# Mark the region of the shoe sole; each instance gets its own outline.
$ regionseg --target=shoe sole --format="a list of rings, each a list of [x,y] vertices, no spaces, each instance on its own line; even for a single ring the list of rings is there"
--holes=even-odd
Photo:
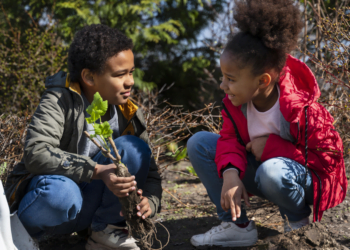
[[[255,244],[258,240],[258,238],[257,238],[253,240],[237,241],[226,241],[221,243],[215,244],[202,244],[204,245],[199,244],[191,239],[191,244],[196,247],[211,246],[231,247],[242,247],[251,246]]]
[[[140,250],[140,248],[139,247],[135,248],[130,248],[122,247],[114,248],[104,245],[101,244],[97,242],[92,241],[89,237],[89,239],[85,246],[85,250]]]

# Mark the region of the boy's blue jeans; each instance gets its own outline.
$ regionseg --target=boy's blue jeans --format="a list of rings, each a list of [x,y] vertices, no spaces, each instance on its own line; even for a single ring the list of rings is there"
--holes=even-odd
[[[18,210],[18,215],[21,221],[31,236],[35,237],[39,237],[43,234],[66,234],[79,231],[84,229],[91,225],[93,231],[101,231],[109,224],[124,224],[124,218],[120,216],[121,205],[118,199],[106,186],[102,180],[94,180],[89,183],[84,182],[77,184],[67,177],[56,175],[38,175],[33,178],[27,188],[27,193],[21,201]],[[146,181],[149,169],[151,156],[151,151],[148,145],[138,137],[126,135],[115,139],[115,143],[121,157],[123,163],[127,166],[130,173],[135,176],[138,188],[142,189]],[[100,151],[93,159],[96,163],[106,165],[112,163],[111,159],[105,158]]]
[[[242,181],[247,191],[247,192],[268,200],[274,203],[278,206],[284,220],[286,215],[289,221],[298,221],[310,215],[312,209],[308,206],[313,204],[313,190],[311,172],[308,173],[306,187],[306,192],[304,189],[306,172],[304,166],[290,159],[281,157],[270,159],[262,163],[255,160],[255,156],[248,152],[247,157],[248,163],[245,175]],[[214,161],[216,152],[216,146],[219,135],[207,132],[198,132],[190,138],[187,144],[189,158],[198,176],[204,185],[212,202],[216,205],[218,216],[220,220],[228,222],[232,220],[231,211],[225,212],[222,208],[220,202],[223,179],[219,178],[217,171],[217,167]],[[242,207],[241,217],[234,222],[238,224],[247,222],[248,220],[245,209]]]

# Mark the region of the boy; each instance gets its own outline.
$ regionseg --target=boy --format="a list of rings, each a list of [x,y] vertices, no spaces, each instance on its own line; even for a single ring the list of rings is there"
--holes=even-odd
[[[12,211],[18,210],[18,216],[32,237],[38,238],[45,234],[66,234],[83,230],[91,225],[92,233],[86,245],[86,249],[139,249],[133,238],[127,238],[128,233],[125,229],[125,221],[120,213],[122,207],[117,197],[124,197],[135,188],[136,183],[140,189],[138,193],[143,200],[137,205],[138,215],[144,219],[155,214],[159,210],[162,190],[160,177],[148,144],[148,137],[142,112],[128,99],[133,85],[134,57],[132,52],[133,42],[117,30],[103,25],[90,25],[77,32],[69,50],[68,63],[69,74],[60,72],[46,79],[46,90],[34,115],[28,129],[23,158],[8,178],[6,186],[6,193]],[[108,110],[101,120],[108,121],[113,131],[113,138],[124,163],[128,168],[132,176],[123,178],[115,176],[115,165],[100,152],[98,148],[83,135],[83,131],[90,131],[91,129],[85,120],[89,116],[85,110],[92,101],[95,92],[99,92],[102,98],[108,101]]]

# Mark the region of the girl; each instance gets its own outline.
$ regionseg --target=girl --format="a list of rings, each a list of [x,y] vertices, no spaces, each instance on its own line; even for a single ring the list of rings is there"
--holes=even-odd
[[[69,75],[61,71],[45,80],[46,89],[28,129],[23,158],[8,178],[6,186],[6,194],[11,206],[11,211],[18,210],[18,216],[32,237],[39,238],[43,235],[66,234],[83,230],[91,225],[92,233],[86,245],[87,250],[97,249],[102,250],[139,250],[133,237],[129,238],[124,219],[120,213],[121,207],[118,197],[124,197],[135,188],[136,182],[140,189],[137,194],[144,196],[136,207],[138,215],[144,219],[150,216],[154,216],[159,209],[162,190],[160,177],[148,143],[148,137],[144,120],[141,110],[129,100],[130,92],[134,84],[133,73],[135,68],[132,41],[119,31],[103,25],[90,25],[77,32],[69,50],[68,61]],[[113,138],[122,158],[122,162],[127,166],[132,176],[122,178],[115,175],[116,166],[108,159],[103,156],[101,151],[82,134],[92,129],[85,120],[89,116],[86,111],[96,92],[99,92],[102,98],[108,101],[109,107],[101,122],[108,121],[113,131]]]
[[[234,17],[240,31],[230,39],[220,59],[221,70],[223,77],[220,87],[227,95],[223,100],[223,127],[219,135],[203,132],[196,133],[188,142],[188,153],[193,166],[206,188],[210,198],[217,208],[217,213],[222,223],[203,234],[193,236],[190,241],[194,246],[213,245],[232,247],[253,245],[258,240],[257,231],[254,221],[248,221],[245,210],[241,206],[241,197],[249,207],[248,192],[273,202],[279,207],[280,213],[285,221],[284,232],[296,229],[308,224],[311,211],[309,205],[314,205],[313,221],[319,221],[324,211],[342,202],[346,195],[347,183],[344,166],[342,141],[332,125],[333,119],[326,109],[316,102],[321,93],[313,73],[305,64],[288,54],[295,47],[302,24],[298,7],[292,0],[236,0]]]

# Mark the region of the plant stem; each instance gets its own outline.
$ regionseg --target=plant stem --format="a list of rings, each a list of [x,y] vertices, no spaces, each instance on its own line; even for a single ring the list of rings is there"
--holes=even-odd
[[[116,147],[114,141],[110,136],[108,139],[108,140],[110,143],[115,153],[116,157],[116,158],[120,163],[121,161],[121,155],[120,157],[119,152]]]
[[[110,152],[110,150],[106,141],[103,136],[100,136],[102,139],[103,140],[105,149],[109,152]]]
[[[119,161],[108,151],[98,143],[95,139],[90,137],[90,134],[86,131],[84,131],[84,134],[99,148],[107,157],[111,159],[116,166],[119,167],[120,164],[118,163],[121,161]]]

